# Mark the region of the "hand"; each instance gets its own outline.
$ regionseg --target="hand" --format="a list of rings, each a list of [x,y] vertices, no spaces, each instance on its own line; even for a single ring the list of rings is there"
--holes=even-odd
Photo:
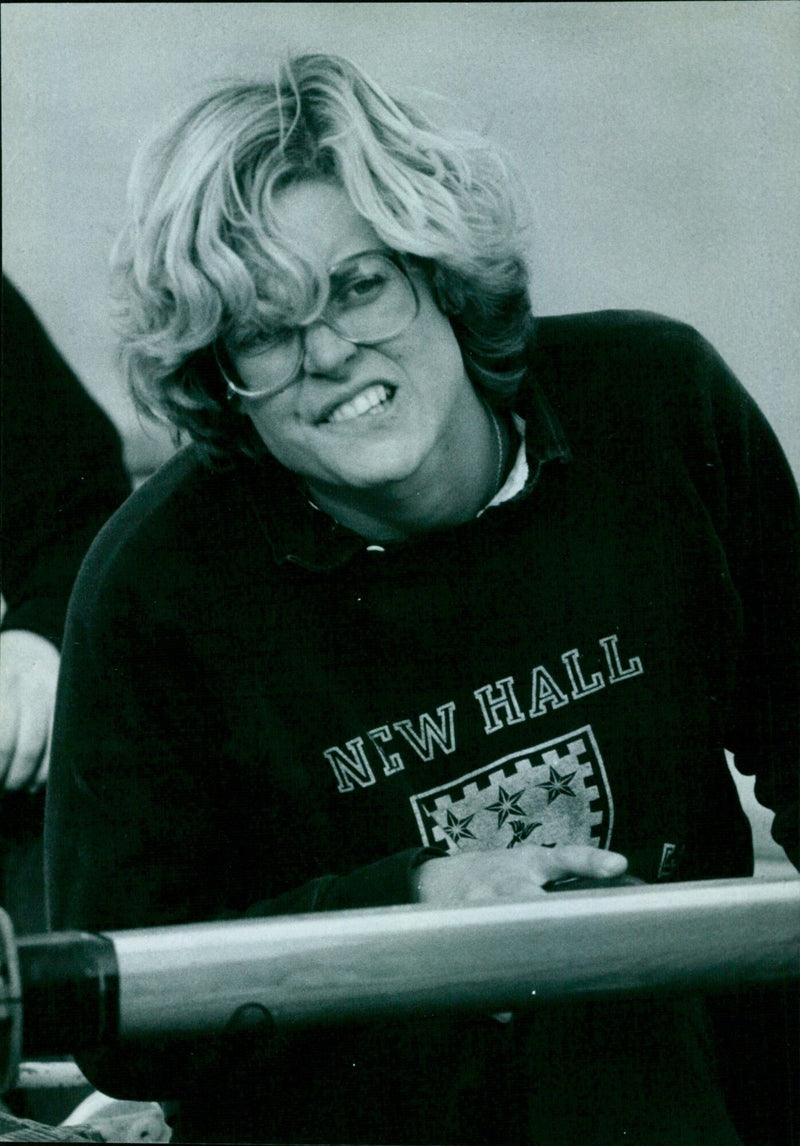
[[[543,884],[570,876],[580,876],[597,879],[609,879],[624,874],[628,861],[623,855],[589,846],[567,845],[548,848],[530,844],[511,849],[467,852],[426,861],[417,868],[416,887],[416,901],[451,907],[493,903],[526,901],[549,894],[543,890]]]
[[[60,659],[58,651],[51,642],[35,633],[23,630],[9,630],[0,634],[0,785],[11,791],[25,787],[36,788],[46,781],[49,762],[49,743]]]

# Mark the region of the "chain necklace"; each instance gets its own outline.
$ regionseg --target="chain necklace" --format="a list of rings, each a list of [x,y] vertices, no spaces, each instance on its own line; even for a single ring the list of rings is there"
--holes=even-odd
[[[502,481],[504,461],[504,449],[502,433],[499,420],[492,406],[485,402],[487,411],[490,417],[494,433],[497,450],[497,455],[496,472],[492,495],[489,499],[490,502],[497,494],[500,490]]]

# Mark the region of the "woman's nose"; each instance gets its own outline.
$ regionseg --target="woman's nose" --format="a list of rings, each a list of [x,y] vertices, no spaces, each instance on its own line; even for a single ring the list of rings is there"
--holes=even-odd
[[[318,321],[303,330],[303,367],[306,373],[312,375],[325,375],[338,376],[357,351],[357,346],[340,335],[324,322]]]

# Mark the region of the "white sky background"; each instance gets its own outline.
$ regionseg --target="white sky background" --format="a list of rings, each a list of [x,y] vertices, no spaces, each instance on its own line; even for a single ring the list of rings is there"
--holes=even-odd
[[[447,124],[480,129],[509,151],[524,175],[532,200],[530,243],[535,308],[542,314],[619,307],[650,309],[691,322],[714,343],[766,412],[800,476],[800,272],[800,4],[784,0],[724,3],[3,3],[3,266],[35,306],[62,350],[129,439],[141,442],[141,432],[115,368],[106,292],[107,251],[121,220],[127,171],[139,138],[168,110],[182,106],[219,78],[269,76],[273,59],[289,48],[333,51],[352,57],[393,92],[418,101]]]

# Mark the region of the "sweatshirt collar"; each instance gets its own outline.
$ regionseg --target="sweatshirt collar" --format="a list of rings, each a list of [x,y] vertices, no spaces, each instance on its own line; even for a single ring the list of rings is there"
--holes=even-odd
[[[256,464],[247,463],[246,482],[253,507],[270,544],[275,561],[279,564],[290,563],[299,565],[311,571],[325,571],[344,564],[370,544],[368,540],[343,526],[310,504],[295,477],[268,456]],[[563,428],[532,371],[523,380],[514,403],[513,413],[525,423],[524,445],[528,466],[527,478],[522,489],[512,500],[519,500],[529,495],[544,463],[556,460],[569,461],[571,456]]]

